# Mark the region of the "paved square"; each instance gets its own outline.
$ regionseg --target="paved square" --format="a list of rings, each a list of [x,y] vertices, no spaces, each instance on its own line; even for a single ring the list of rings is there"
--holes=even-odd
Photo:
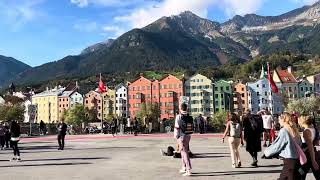
[[[161,148],[165,149],[170,145],[175,147],[175,142],[170,136],[164,135],[122,136],[113,138],[108,135],[89,135],[87,136],[67,136],[66,150],[58,152],[55,137],[51,137],[31,139],[24,139],[20,145],[21,149],[22,162],[12,162],[8,161],[12,156],[12,150],[0,151],[0,175],[1,179],[10,180],[69,180],[73,179],[88,180],[158,180],[195,179],[216,179],[233,180],[237,179],[254,180],[264,179],[273,180],[278,178],[281,168],[281,161],[276,159],[270,160],[263,160],[259,159],[260,168],[250,168],[251,159],[243,146],[241,149],[242,168],[232,169],[229,151],[227,143],[222,144],[219,138],[214,135],[193,135],[191,142],[191,149],[197,156],[192,161],[194,175],[191,177],[183,177],[179,175],[178,171],[181,166],[180,159],[174,159],[170,157],[161,157],[159,150]],[[313,176],[309,174],[307,179],[312,180]]]

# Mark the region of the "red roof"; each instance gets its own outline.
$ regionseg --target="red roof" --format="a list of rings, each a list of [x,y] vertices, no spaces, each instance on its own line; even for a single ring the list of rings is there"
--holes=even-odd
[[[295,78],[292,73],[290,73],[286,70],[281,70],[277,69],[276,71],[281,81],[281,83],[298,83],[298,82]]]

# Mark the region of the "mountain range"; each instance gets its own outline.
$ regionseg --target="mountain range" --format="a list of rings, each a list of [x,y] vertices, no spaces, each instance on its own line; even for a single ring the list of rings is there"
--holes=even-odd
[[[185,70],[196,71],[202,68],[213,66],[217,66],[229,63],[244,63],[258,56],[264,55],[268,55],[282,51],[287,51],[296,54],[320,54],[320,3],[318,2],[313,5],[300,8],[278,16],[261,16],[254,14],[250,14],[243,16],[236,16],[226,22],[221,23],[202,18],[189,11],[183,12],[179,15],[167,17],[163,17],[141,29],[133,29],[125,33],[116,39],[110,39],[104,42],[98,43],[85,49],[78,56],[68,56],[60,60],[31,68],[27,66],[22,66],[26,68],[17,68],[18,72],[13,72],[13,74],[18,74],[17,78],[9,74],[0,80],[0,86],[14,79],[19,84],[34,84],[56,79],[76,78],[89,76],[100,73],[108,73],[112,74],[130,72],[138,72],[151,70],[156,71],[174,71]],[[0,68],[0,75],[4,70]],[[2,60],[0,57],[0,64]]]

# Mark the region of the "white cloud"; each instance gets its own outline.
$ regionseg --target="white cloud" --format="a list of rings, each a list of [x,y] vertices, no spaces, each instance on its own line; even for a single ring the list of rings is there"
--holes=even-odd
[[[121,35],[125,32],[125,29],[122,28],[118,26],[104,26],[103,29],[104,33],[101,34],[106,35],[111,33],[114,35],[110,37],[113,37],[111,38],[117,37]]]
[[[92,32],[98,29],[98,24],[95,22],[82,22],[74,24],[74,29],[85,32]]]
[[[104,6],[107,7],[122,7],[132,5],[136,5],[141,3],[145,3],[147,1],[143,0],[70,0],[71,3],[77,5],[79,7],[86,7],[90,5]]]
[[[229,17],[236,15],[245,15],[245,14],[257,12],[262,6],[263,2],[265,2],[265,0],[246,0],[245,2],[238,0],[223,0],[222,4],[220,5],[221,7],[226,13]]]
[[[70,2],[74,4],[75,4],[80,7],[84,7],[88,6],[89,3],[88,0],[71,0]]]
[[[5,1],[0,1],[0,19],[1,19],[8,23],[16,28],[39,17],[43,15],[43,12],[37,8],[39,5],[45,1],[43,0],[27,0],[15,1],[3,0]]]

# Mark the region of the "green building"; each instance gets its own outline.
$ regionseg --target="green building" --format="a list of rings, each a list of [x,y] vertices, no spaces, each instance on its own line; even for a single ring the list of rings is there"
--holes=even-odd
[[[233,95],[232,82],[230,81],[220,80],[214,83],[214,111],[215,113],[221,111],[232,111],[233,109]]]

